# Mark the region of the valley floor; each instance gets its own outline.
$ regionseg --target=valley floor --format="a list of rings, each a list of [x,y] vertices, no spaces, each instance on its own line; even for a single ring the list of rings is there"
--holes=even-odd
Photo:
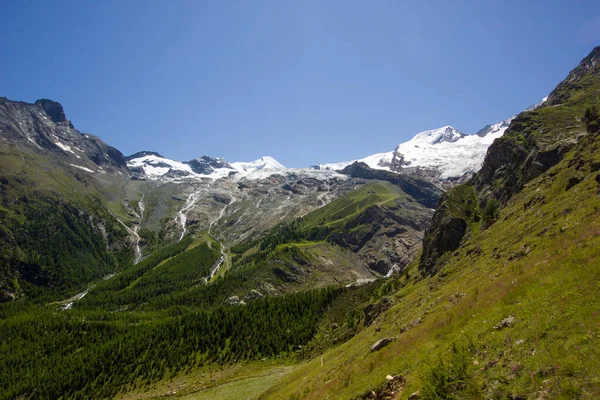
[[[157,382],[141,390],[135,390],[116,396],[120,400],[145,400],[169,397],[188,400],[210,400],[214,399],[247,400],[257,399],[263,393],[296,368],[283,362],[270,361],[254,362],[221,367],[213,367],[213,369],[201,369],[188,374]]]

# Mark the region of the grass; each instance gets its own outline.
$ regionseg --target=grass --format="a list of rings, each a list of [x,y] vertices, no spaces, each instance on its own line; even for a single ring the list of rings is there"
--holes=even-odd
[[[212,399],[248,400],[257,398],[263,392],[292,371],[294,367],[284,362],[268,360],[263,362],[258,361],[219,367],[210,367],[201,368],[187,374],[181,374],[169,379],[159,381],[144,389],[128,390],[118,396],[118,400],[137,400],[163,398],[167,395],[171,395],[181,399],[191,400]]]
[[[302,218],[306,225],[311,227],[322,226],[326,226],[335,228],[343,226],[345,223],[363,212],[369,207],[376,205],[380,206],[384,204],[400,198],[406,198],[406,195],[397,186],[384,182],[376,182],[359,187],[341,198],[337,199],[325,206],[314,211]]]

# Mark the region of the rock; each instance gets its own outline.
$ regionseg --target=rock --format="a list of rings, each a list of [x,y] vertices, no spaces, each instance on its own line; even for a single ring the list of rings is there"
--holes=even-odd
[[[495,326],[493,327],[496,329],[502,329],[504,328],[513,326],[516,321],[515,317],[513,316],[509,316],[501,321]]]
[[[245,296],[245,300],[248,301],[256,300],[257,299],[264,298],[264,295],[260,292],[254,289],[253,289]]]
[[[5,302],[15,301],[15,295],[9,291],[7,290],[0,290],[0,303]]]
[[[226,303],[231,306],[240,305],[244,305],[246,304],[243,300],[242,302],[238,296],[232,296],[228,298],[227,297]]]
[[[392,381],[396,378],[395,377],[391,375],[387,375],[386,378],[386,380],[391,381]]]
[[[415,391],[417,392],[413,392],[408,398],[408,400],[415,400],[420,398],[420,391]]]
[[[283,280],[287,282],[294,283],[298,283],[300,282],[298,278],[293,274],[286,271],[280,268],[276,267],[273,269],[273,273],[278,277]]]
[[[169,178],[180,178],[185,177],[190,175],[191,174],[187,171],[178,170],[171,168],[162,176]]]
[[[383,297],[379,303],[375,304],[369,304],[362,310],[365,315],[364,326],[366,327],[371,325],[379,314],[384,311],[390,308],[392,304],[388,297]]]
[[[126,160],[129,161],[133,159],[148,156],[153,156],[162,158],[166,158],[160,154],[161,153],[150,151],[140,151],[125,157]]]
[[[209,157],[205,155],[199,158],[193,159],[185,164],[188,164],[193,171],[197,173],[206,175],[211,173],[220,168],[233,168],[227,161],[222,158]]]
[[[436,273],[439,268],[437,264],[438,259],[445,253],[455,251],[459,246],[461,241],[467,230],[467,222],[461,217],[453,215],[454,211],[454,203],[459,202],[463,199],[452,199],[453,194],[449,192],[443,195],[433,217],[431,227],[426,230],[423,242],[423,249],[420,261],[419,268],[425,274],[432,275]],[[460,205],[467,210],[472,208],[465,204]]]
[[[568,180],[565,191],[566,190],[569,190],[576,185],[580,183],[584,179],[581,177],[572,177]]]
[[[372,352],[377,351],[388,345],[396,339],[393,337],[388,337],[379,340],[373,344],[370,348],[371,353]]]

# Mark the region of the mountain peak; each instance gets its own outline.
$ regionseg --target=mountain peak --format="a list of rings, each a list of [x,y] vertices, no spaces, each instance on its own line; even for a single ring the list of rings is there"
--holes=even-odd
[[[160,153],[152,151],[139,151],[124,158],[128,161],[133,159],[142,157],[147,156],[154,156],[162,158],[165,158]]]
[[[265,164],[265,168],[282,168],[280,169],[286,168],[274,158],[270,156],[264,156],[254,162],[258,161],[266,163]]]
[[[425,131],[416,134],[409,142],[419,142],[422,144],[426,144],[433,145],[445,142],[453,143],[465,136],[465,135],[451,126],[444,126],[439,128]]]
[[[58,102],[48,99],[39,99],[33,104],[40,106],[44,111],[51,119],[54,122],[66,122],[66,116],[63,109],[62,105]]]
[[[588,56],[586,56],[550,94],[545,105],[552,106],[565,103],[570,100],[572,95],[579,91],[583,88],[588,87],[590,83],[584,78],[589,75],[596,76],[600,76],[600,46],[593,49]]]

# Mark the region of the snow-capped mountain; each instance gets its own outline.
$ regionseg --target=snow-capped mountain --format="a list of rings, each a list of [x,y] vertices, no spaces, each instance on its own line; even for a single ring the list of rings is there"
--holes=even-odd
[[[187,162],[183,162],[169,159],[155,152],[143,151],[127,157],[127,165],[137,179],[145,179],[156,180],[160,179],[173,180],[184,178],[200,179],[209,178],[214,180],[230,176],[240,179],[244,177],[250,179],[260,179],[279,172],[288,171],[285,167],[272,157],[266,156],[252,162],[236,162],[230,163],[222,158],[215,158],[207,156],[200,157]]]
[[[397,146],[393,153],[390,170],[396,172],[418,168],[438,171],[440,181],[458,179],[458,180],[477,171],[481,166],[488,148],[494,140],[502,136],[509,125],[512,118],[489,126],[480,131],[480,134],[466,135],[449,126],[419,133],[410,140]]]
[[[260,170],[278,170],[287,169],[283,165],[273,158],[269,156],[264,156],[257,160],[249,162],[235,162],[231,164],[232,168],[243,174],[245,173],[248,174]]]
[[[312,165],[308,168],[287,168],[273,158],[266,156],[252,162],[228,162],[224,159],[205,156],[186,162],[173,161],[153,152],[140,152],[128,157],[128,166],[135,178],[155,180],[161,179],[174,180],[185,178],[210,178],[214,180],[231,176],[235,181],[245,178],[250,180],[263,179],[275,174],[286,175],[293,174],[328,179],[355,162],[362,162],[374,169],[379,169],[402,174],[406,174],[425,179],[439,186],[446,188],[466,180],[481,167],[488,148],[495,140],[503,135],[514,116],[503,121],[488,125],[474,134],[465,134],[451,126],[447,126],[418,133],[409,141],[399,144],[394,151],[374,154],[361,159],[343,162]],[[543,99],[526,110],[533,110],[541,106],[548,98]]]
[[[176,180],[184,178],[200,179],[207,178],[215,180],[230,176],[237,180],[244,178],[252,180],[263,179],[274,174],[307,174],[319,176],[332,174],[357,161],[366,163],[370,168],[387,170],[392,172],[413,174],[439,183],[443,181],[462,181],[480,168],[488,148],[495,139],[501,136],[507,128],[512,118],[487,126],[473,135],[467,135],[449,126],[418,133],[410,140],[397,146],[394,151],[375,154],[359,160],[329,164],[320,164],[307,169],[288,169],[272,157],[266,156],[252,162],[228,162],[224,159],[205,156],[186,162],[175,161],[153,152],[140,152],[128,157],[128,166],[136,178],[155,180]]]
[[[443,127],[418,133],[409,141],[399,144],[394,151],[376,154],[357,160],[328,164],[318,164],[311,168],[318,169],[340,170],[355,162],[363,162],[373,169],[380,169],[398,173],[406,173],[416,175],[438,183],[446,181],[462,181],[480,168],[488,148],[494,140],[502,136],[509,125],[512,117],[504,121],[484,127],[477,134],[467,135],[450,126]]]
[[[334,178],[346,179],[347,177],[332,169],[317,170],[310,168],[287,168],[272,157],[266,155],[252,162],[228,162],[222,158],[215,158],[204,156],[187,162],[183,162],[169,159],[155,152],[142,151],[127,157],[127,165],[134,179],[160,180],[167,181],[178,181],[184,179],[201,180],[207,178],[216,180],[230,176],[235,182],[242,179],[253,180],[265,179],[273,175],[292,175],[303,176],[320,180],[326,180]]]

